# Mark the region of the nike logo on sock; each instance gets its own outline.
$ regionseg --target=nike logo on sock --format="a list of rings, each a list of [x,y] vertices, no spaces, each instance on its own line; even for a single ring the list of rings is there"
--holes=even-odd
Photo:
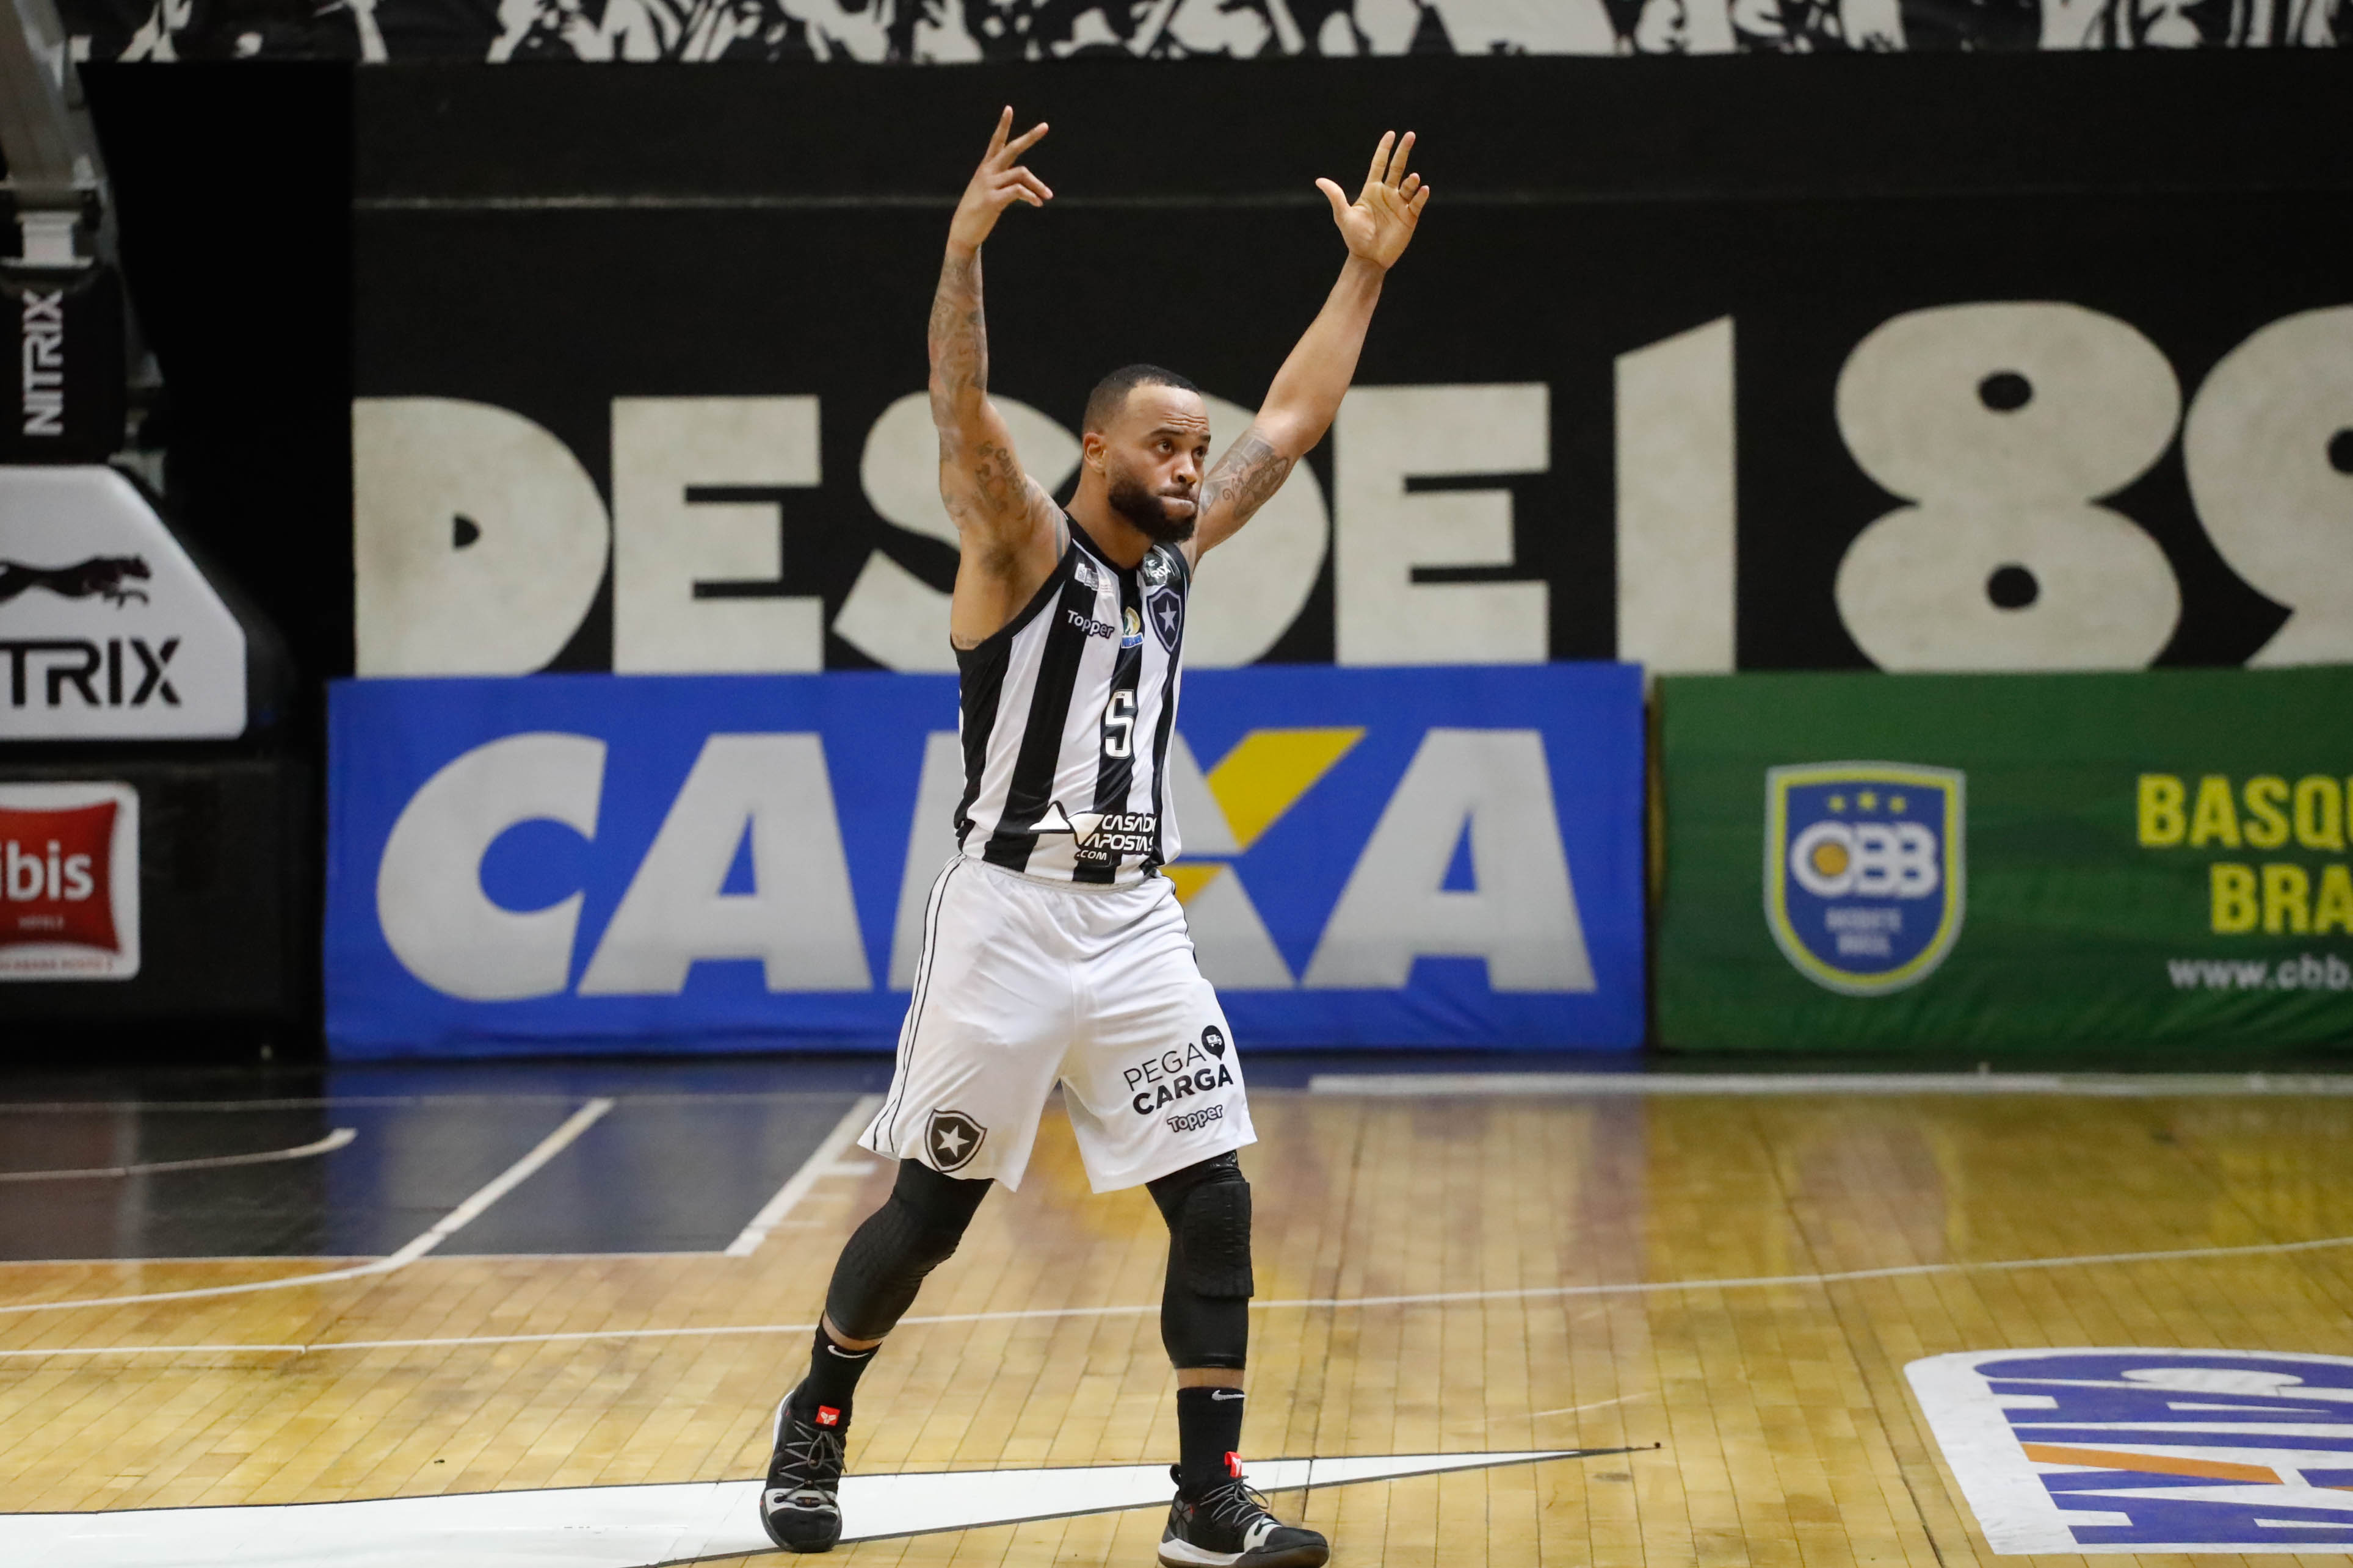
[[[828,1343],[826,1347],[828,1352],[840,1359],[862,1360],[874,1353],[872,1349],[855,1352],[845,1350],[837,1345]]]
[[[1246,1397],[1244,1391],[1212,1388],[1211,1396],[1214,1402],[1224,1402],[1240,1400]]]

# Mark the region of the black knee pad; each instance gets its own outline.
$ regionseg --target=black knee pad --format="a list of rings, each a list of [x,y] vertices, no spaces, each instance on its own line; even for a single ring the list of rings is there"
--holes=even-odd
[[[927,1274],[952,1256],[990,1184],[989,1181],[965,1181],[944,1175],[915,1161],[902,1161],[891,1198],[859,1227],[843,1250],[828,1288],[825,1313],[842,1333],[856,1340],[880,1339],[887,1334],[912,1304]]]
[[[1171,1247],[1161,1318],[1164,1342],[1175,1366],[1240,1369],[1246,1363],[1249,1299],[1254,1289],[1250,1258],[1250,1190],[1231,1152],[1150,1183],[1150,1189],[1170,1228]]]

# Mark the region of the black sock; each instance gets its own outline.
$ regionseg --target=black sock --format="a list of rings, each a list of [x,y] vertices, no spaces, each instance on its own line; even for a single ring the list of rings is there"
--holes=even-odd
[[[1198,1497],[1240,1474],[1240,1448],[1245,1403],[1243,1390],[1232,1387],[1180,1387],[1176,1395],[1180,1446],[1178,1491],[1189,1497]]]
[[[822,1425],[834,1426],[847,1421],[860,1377],[871,1363],[880,1345],[855,1352],[842,1348],[820,1324],[815,1334],[810,1371],[798,1390],[798,1404]],[[825,1420],[822,1413],[829,1408],[837,1413],[833,1420]]]

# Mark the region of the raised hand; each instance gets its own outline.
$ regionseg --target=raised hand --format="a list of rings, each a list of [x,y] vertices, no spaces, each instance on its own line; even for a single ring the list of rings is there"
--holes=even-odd
[[[985,156],[962,195],[952,220],[948,244],[951,253],[973,255],[986,240],[1002,214],[1016,200],[1042,207],[1053,193],[1037,175],[1018,163],[1020,156],[1047,134],[1048,126],[1042,121],[1017,138],[1010,136],[1014,110],[1008,106],[1002,111]]]
[[[1417,136],[1409,131],[1400,141],[1394,132],[1385,133],[1373,157],[1366,181],[1355,203],[1349,203],[1341,186],[1327,178],[1315,181],[1333,208],[1334,218],[1352,256],[1385,269],[1393,265],[1408,247],[1431,192],[1418,174],[1407,174],[1407,164]]]

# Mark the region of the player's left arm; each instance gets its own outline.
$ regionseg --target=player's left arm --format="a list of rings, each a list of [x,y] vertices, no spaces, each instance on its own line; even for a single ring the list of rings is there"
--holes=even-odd
[[[1237,531],[1280,488],[1297,461],[1324,437],[1348,388],[1388,271],[1409,244],[1430,189],[1406,168],[1416,137],[1410,131],[1400,139],[1393,132],[1383,135],[1362,191],[1353,204],[1330,179],[1318,179],[1350,255],[1323,309],[1280,369],[1250,427],[1219,460],[1202,483],[1198,528],[1187,547],[1192,561]]]

